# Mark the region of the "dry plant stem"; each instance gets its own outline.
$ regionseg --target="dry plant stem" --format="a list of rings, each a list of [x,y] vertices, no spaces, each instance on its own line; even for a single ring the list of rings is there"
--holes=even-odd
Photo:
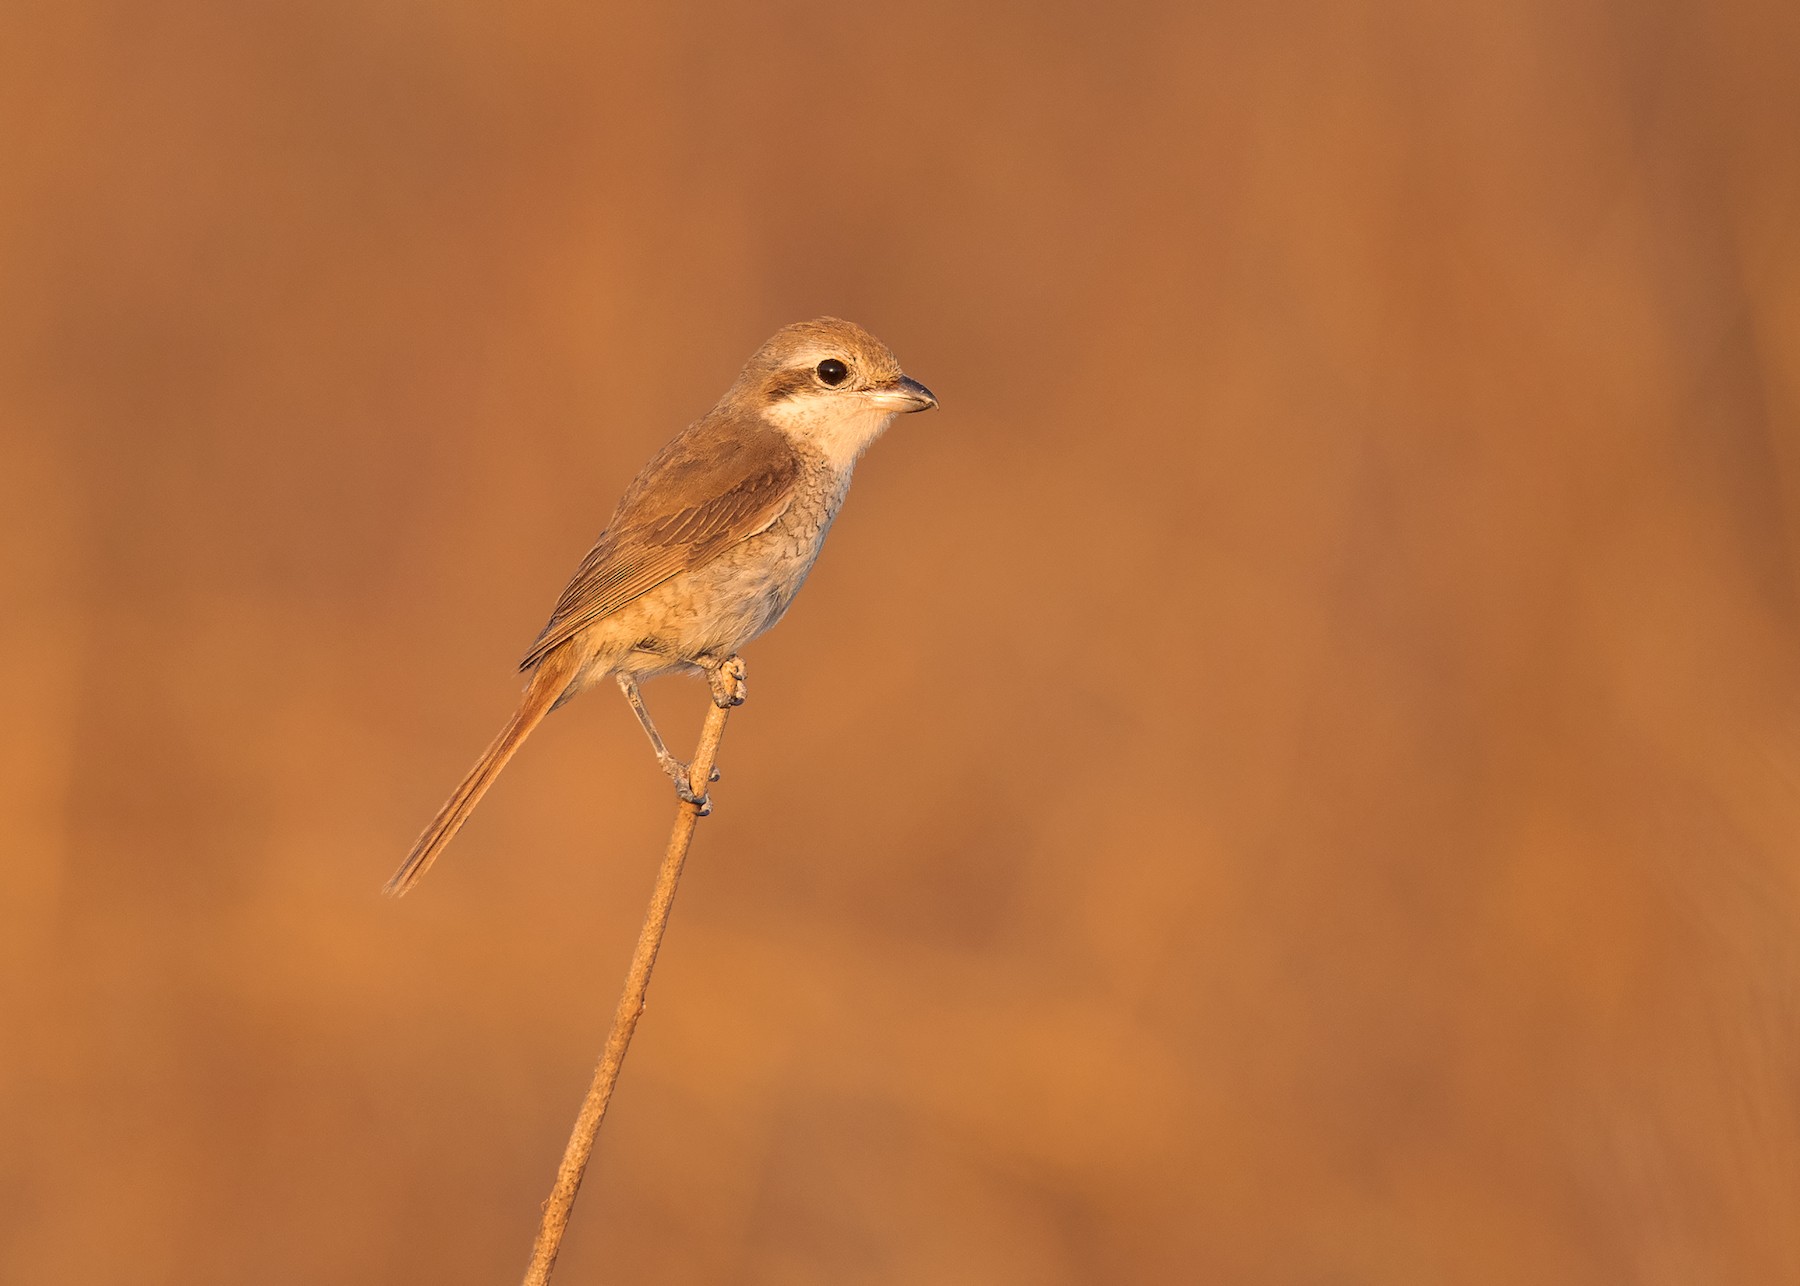
[[[608,1042],[578,1114],[551,1192],[544,1208],[524,1286],[547,1286],[581,1181],[632,1036],[645,1005],[644,998],[700,811],[695,805],[680,802],[665,855],[634,954]],[[689,783],[696,795],[704,795],[709,785],[729,710],[714,704],[709,709],[696,753],[690,766]]]

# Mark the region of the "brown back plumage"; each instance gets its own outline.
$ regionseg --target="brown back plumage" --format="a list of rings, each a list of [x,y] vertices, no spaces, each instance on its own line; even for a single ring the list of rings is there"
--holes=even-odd
[[[665,446],[631,484],[608,525],[560,597],[550,619],[520,665],[529,670],[575,634],[677,574],[702,566],[743,540],[768,528],[788,508],[801,463],[788,439],[753,411],[728,399]]]

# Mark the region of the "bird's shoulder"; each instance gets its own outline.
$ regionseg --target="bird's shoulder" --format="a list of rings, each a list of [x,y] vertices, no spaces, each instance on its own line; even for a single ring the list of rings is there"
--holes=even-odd
[[[806,464],[786,434],[757,416],[718,409],[678,434],[640,471],[619,503],[609,523],[561,595],[551,617],[521,665],[529,668],[590,624],[609,615],[675,575],[701,566],[776,522],[791,503]]]
[[[655,544],[701,543],[736,526],[733,518],[752,515],[788,493],[801,474],[804,462],[789,437],[759,416],[721,409],[699,420],[669,441],[644,467],[624,494],[606,531],[620,538],[629,533]]]

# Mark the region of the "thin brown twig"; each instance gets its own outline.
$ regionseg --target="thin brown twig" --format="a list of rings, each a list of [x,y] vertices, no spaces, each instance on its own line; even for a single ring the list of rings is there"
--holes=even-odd
[[[686,802],[680,804],[605,1050],[577,1116],[550,1195],[545,1205],[523,1286],[547,1286],[581,1181],[625,1056],[645,1004],[645,996],[687,853],[701,810]],[[730,709],[711,704],[690,769],[689,784],[696,794],[704,794],[710,782]]]

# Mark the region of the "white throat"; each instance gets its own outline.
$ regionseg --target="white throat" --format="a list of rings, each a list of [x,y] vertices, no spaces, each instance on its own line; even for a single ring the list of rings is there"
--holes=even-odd
[[[794,440],[807,444],[824,456],[835,471],[842,473],[850,471],[863,451],[885,431],[897,413],[893,410],[866,404],[853,396],[800,395],[774,404],[765,411],[766,418]]]

